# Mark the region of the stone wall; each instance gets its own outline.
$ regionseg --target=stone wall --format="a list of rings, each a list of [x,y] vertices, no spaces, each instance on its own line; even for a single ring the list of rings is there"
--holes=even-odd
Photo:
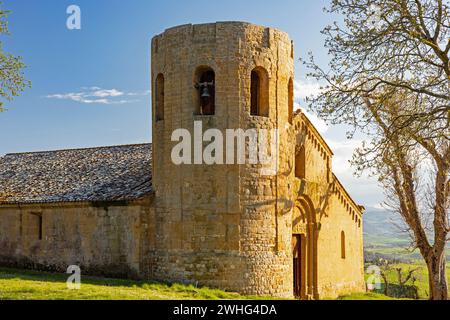
[[[323,220],[320,232],[318,247],[319,262],[318,266],[319,284],[318,292],[321,297],[334,297],[352,292],[365,292],[364,273],[362,226],[359,213],[353,209],[348,209],[342,196],[336,193],[331,196],[327,218]],[[342,258],[341,251],[341,233],[344,232],[345,238],[345,258]]]
[[[309,228],[313,229],[315,240],[315,255],[314,260],[309,267],[314,269],[314,273],[308,281],[312,282],[314,288],[307,294],[313,297],[332,297],[353,292],[361,292],[365,291],[364,276],[362,214],[363,208],[357,205],[350,197],[332,171],[332,151],[311,123],[303,113],[298,113],[294,120],[294,139],[296,143],[296,155],[303,146],[305,154],[305,178],[294,178],[295,204],[292,220],[294,233],[307,235],[308,241],[312,241]],[[342,255],[342,249],[341,236],[343,231],[344,239],[345,258]]]
[[[78,264],[87,272],[95,274],[141,277],[155,280],[188,282],[249,294],[293,297],[293,236],[304,236],[302,298],[334,297],[341,294],[364,290],[362,226],[362,208],[355,204],[332,172],[332,151],[303,113],[299,112],[291,120],[289,107],[293,98],[289,91],[289,83],[294,79],[294,60],[293,45],[287,34],[277,30],[240,22],[220,22],[215,24],[185,25],[169,29],[152,39],[152,79],[153,107],[157,101],[163,101],[163,112],[153,111],[153,152],[152,181],[155,194],[144,200],[125,203],[70,203],[0,207],[0,264],[14,265],[63,271],[71,264]],[[194,136],[194,122],[202,123],[202,133],[209,129],[217,129],[226,137],[226,129],[278,129],[278,135],[268,139],[279,148],[266,164],[191,164],[175,165],[171,158],[172,149],[178,142],[171,142],[172,131],[185,128]],[[198,71],[207,68],[215,71],[215,115],[202,115],[198,113],[199,93],[195,87]],[[268,114],[251,115],[251,76],[253,69],[267,75],[264,100]],[[156,87],[156,78],[163,79],[164,93]],[[39,239],[39,216],[43,217],[42,240]],[[345,257],[342,253],[341,233],[345,233]],[[304,168],[302,176],[295,172],[302,164]],[[195,146],[190,146],[193,159]]]
[[[0,265],[64,272],[69,265],[77,265],[81,267],[83,274],[95,274],[108,276],[137,277],[144,271],[142,267],[142,242],[148,240],[141,238],[146,235],[147,225],[142,221],[148,217],[150,210],[150,199],[145,201],[122,203],[69,203],[34,205],[8,206],[4,205],[0,207]],[[38,227],[41,219],[42,227]]]
[[[292,44],[287,35],[277,30],[238,22],[225,22],[213,24],[179,26],[168,30],[152,40],[152,80],[159,74],[164,74],[165,92],[164,121],[153,121],[154,157],[154,185],[156,192],[155,208],[159,234],[155,254],[159,259],[155,273],[156,278],[177,280],[182,279],[245,293],[292,296],[292,284],[289,280],[289,254],[279,249],[280,241],[289,248],[290,238],[279,241],[276,214],[283,207],[276,204],[281,182],[274,174],[261,177],[262,166],[256,165],[187,165],[175,166],[170,159],[173,144],[170,140],[173,130],[181,128],[194,132],[194,120],[203,123],[203,131],[211,128],[220,129],[225,137],[225,129],[276,128],[287,119],[287,81],[293,74]],[[211,67],[215,73],[216,114],[212,116],[196,115],[196,92],[194,78],[198,67]],[[268,91],[269,117],[250,116],[250,77],[252,70],[257,67],[264,68],[268,74]]]
[[[332,191],[337,182],[331,171],[332,152],[304,115],[298,114],[292,124],[289,118],[290,95],[289,82],[294,78],[294,58],[293,45],[287,34],[277,30],[240,22],[219,22],[214,24],[184,25],[169,29],[152,39],[152,87],[155,93],[155,79],[162,74],[164,78],[164,120],[157,121],[153,109],[153,145],[156,236],[153,254],[152,273],[157,280],[183,280],[245,293],[289,297],[293,296],[292,235],[297,233],[306,235],[311,244],[308,266],[309,275],[305,297],[317,297],[361,290],[362,276],[362,229],[350,226],[346,212],[333,199],[344,190]],[[171,159],[171,150],[178,142],[171,142],[172,131],[186,128],[193,136],[195,121],[202,123],[203,132],[211,128],[220,130],[225,137],[227,129],[279,129],[279,134],[275,142],[279,147],[279,151],[269,164],[222,165],[188,164],[174,165]],[[195,88],[197,70],[208,67],[215,71],[215,115],[198,115],[198,92]],[[267,93],[263,100],[268,104],[268,116],[251,115],[251,72],[256,68],[267,73]],[[335,241],[343,229],[353,249],[348,249],[349,258],[339,261],[339,270],[328,269],[337,256],[328,242]],[[300,179],[295,176],[295,156],[302,145],[306,148],[306,175]],[[350,201],[354,210],[361,220],[361,209]],[[303,212],[303,222],[297,221],[296,212]],[[306,212],[304,203],[309,203]]]

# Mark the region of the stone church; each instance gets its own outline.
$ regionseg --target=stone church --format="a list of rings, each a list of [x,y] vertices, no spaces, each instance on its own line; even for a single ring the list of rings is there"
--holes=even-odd
[[[192,283],[248,294],[316,299],[365,290],[364,278],[362,216],[364,208],[353,201],[332,171],[333,152],[305,115],[299,111],[294,112],[294,46],[287,34],[278,30],[241,22],[220,22],[208,24],[176,26],[154,37],[151,44],[152,120],[153,144],[147,144],[11,154],[0,157],[0,265],[62,272],[70,265],[80,265],[83,274],[90,274]],[[204,130],[212,129],[222,133],[229,129],[278,130],[276,155],[272,154],[270,163],[175,164],[171,156],[176,143],[171,134],[180,127],[192,133],[199,122]],[[244,149],[253,142],[244,139]]]

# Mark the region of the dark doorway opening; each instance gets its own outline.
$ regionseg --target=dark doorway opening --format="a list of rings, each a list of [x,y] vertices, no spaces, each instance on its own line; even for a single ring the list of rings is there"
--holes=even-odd
[[[292,245],[293,247],[293,278],[294,286],[293,290],[294,292],[294,296],[299,299],[303,299],[305,296],[305,288],[306,290],[305,281],[305,266],[306,266],[305,262],[306,254],[305,256],[306,243],[304,235],[293,235]]]

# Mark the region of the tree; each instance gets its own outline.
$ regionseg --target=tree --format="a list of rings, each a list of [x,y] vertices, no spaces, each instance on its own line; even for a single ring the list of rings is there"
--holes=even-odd
[[[324,84],[320,94],[309,99],[309,108],[331,123],[342,123],[349,126],[349,139],[357,130],[368,135],[368,141],[356,151],[352,162],[358,174],[367,171],[377,176],[387,195],[387,205],[403,217],[413,241],[414,248],[418,248],[427,265],[431,299],[448,299],[445,250],[450,230],[449,222],[450,184],[449,178],[450,164],[450,143],[449,139],[450,111],[450,14],[449,5],[440,0],[333,0],[327,12],[344,15],[343,26],[338,23],[326,27],[323,31],[326,47],[332,57],[327,71],[316,64],[312,55],[305,63],[310,71],[309,75]]]
[[[401,290],[397,295],[404,295],[408,296],[408,292],[412,298],[417,299],[419,298],[417,288],[415,285],[417,278],[414,274],[419,268],[410,268],[406,271],[406,275],[404,278],[403,267],[393,267],[390,260],[383,259],[379,259],[376,263],[380,270],[380,276],[383,278],[384,284],[383,294],[387,296],[391,294],[390,286],[392,285],[389,280],[389,274],[395,270],[397,276],[399,289]],[[413,288],[408,290],[408,285],[409,280],[411,282],[411,286],[409,288]]]
[[[0,96],[2,100],[11,101],[12,99],[32,84],[24,78],[24,73],[25,65],[22,60],[22,57],[13,55],[9,53],[4,52],[2,43],[0,41]],[[0,9],[0,35],[5,35],[9,34],[7,16],[11,12]],[[4,101],[0,101],[0,113],[3,109],[4,105]]]

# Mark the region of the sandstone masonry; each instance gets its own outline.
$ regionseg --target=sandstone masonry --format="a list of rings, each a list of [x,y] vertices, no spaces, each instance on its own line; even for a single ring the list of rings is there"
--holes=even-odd
[[[355,203],[332,172],[332,151],[304,114],[293,109],[294,47],[287,34],[278,30],[241,22],[219,22],[210,24],[184,25],[169,29],[152,39],[152,65],[153,145],[147,149],[151,156],[151,178],[139,180],[135,177],[126,181],[141,181],[135,185],[124,185],[123,190],[133,190],[127,199],[125,191],[119,203],[114,197],[115,191],[102,198],[77,196],[75,200],[54,198],[35,203],[23,200],[11,182],[19,180],[18,176],[0,168],[0,263],[52,269],[61,271],[69,265],[78,263],[91,273],[112,274],[158,280],[187,282],[250,294],[308,298],[334,297],[341,294],[365,290],[363,256],[362,221],[363,208]],[[225,135],[226,129],[278,129],[279,152],[269,164],[175,165],[171,159],[171,153],[175,144],[170,137],[175,129],[184,128],[194,133],[194,122],[202,122],[203,130],[217,129]],[[110,166],[109,161],[92,169],[103,173]],[[114,162],[114,154],[123,154],[124,150],[117,147],[109,159]],[[102,178],[91,185],[102,185]],[[48,166],[55,177],[55,167]]]

